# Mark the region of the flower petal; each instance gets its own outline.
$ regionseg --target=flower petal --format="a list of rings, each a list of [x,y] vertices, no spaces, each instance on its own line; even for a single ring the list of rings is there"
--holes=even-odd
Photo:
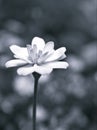
[[[15,55],[14,54],[14,58],[16,58],[24,61],[28,63],[32,64],[32,61],[31,61],[26,57]]]
[[[32,44],[31,42],[33,48],[33,45],[36,45],[37,47],[38,52],[39,50],[43,50],[44,46],[45,46],[45,42],[42,38],[36,37],[35,36],[32,40]]]
[[[25,76],[34,72],[34,66],[27,66],[23,67],[19,67],[21,68],[17,69],[17,73],[20,75],[24,75]]]
[[[60,56],[61,58],[64,54],[66,50],[66,48],[64,47],[62,47],[60,48],[55,51],[54,52],[51,56],[50,54],[50,58],[49,56],[46,60],[46,62],[53,61],[60,59]]]
[[[50,67],[45,65],[43,66],[34,65],[35,71],[36,72],[42,75],[51,73],[53,69]]]
[[[67,57],[66,56],[64,53],[62,56],[58,58],[58,60],[62,60]]]
[[[12,45],[11,47],[10,45],[10,50],[16,55],[19,57],[19,56],[24,58],[27,57],[28,57],[28,53],[27,48],[23,47],[20,47],[16,45]]]
[[[47,52],[51,52],[54,51],[54,43],[55,42],[51,41],[47,43],[46,44],[43,50],[43,54]]]
[[[51,73],[53,69],[48,66],[44,65],[46,66],[39,66],[35,64],[34,66],[28,66],[22,67],[17,70],[17,73],[20,75],[25,75],[23,76],[30,74],[34,72],[36,72],[42,75]]]
[[[47,66],[54,69],[66,69],[69,65],[67,62],[59,61],[60,62],[56,61],[54,62],[47,63]]]
[[[8,68],[9,67],[13,67],[21,65],[27,64],[27,62],[22,60],[17,59],[15,60],[11,60],[7,62],[6,62],[5,66]]]
[[[42,53],[41,57],[38,58],[37,63],[40,64],[44,63],[47,58],[48,58],[50,54],[47,52],[43,54]]]

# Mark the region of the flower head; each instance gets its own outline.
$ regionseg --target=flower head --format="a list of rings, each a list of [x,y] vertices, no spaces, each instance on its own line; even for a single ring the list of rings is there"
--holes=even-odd
[[[7,67],[11,67],[22,66],[17,69],[17,73],[20,75],[26,75],[30,74],[34,72],[36,72],[42,75],[44,74],[48,74],[52,72],[53,69],[66,69],[68,67],[68,63],[64,61],[60,61],[66,57],[67,56],[63,53],[65,53],[66,49],[65,47],[62,47],[56,50],[54,48],[54,42],[50,41],[45,44],[45,42],[42,38],[36,37],[35,36],[32,40],[32,41],[31,45],[27,45],[26,47],[20,47],[16,45],[12,45],[10,46],[10,50],[13,52],[15,59],[11,60],[6,62],[5,66]]]

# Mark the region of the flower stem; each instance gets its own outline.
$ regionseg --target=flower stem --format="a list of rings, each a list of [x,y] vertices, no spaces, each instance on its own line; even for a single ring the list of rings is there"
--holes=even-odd
[[[36,130],[36,111],[37,97],[37,91],[38,85],[38,81],[40,77],[40,74],[36,73],[35,71],[33,74],[35,82],[34,83],[34,93],[33,106],[33,130]]]

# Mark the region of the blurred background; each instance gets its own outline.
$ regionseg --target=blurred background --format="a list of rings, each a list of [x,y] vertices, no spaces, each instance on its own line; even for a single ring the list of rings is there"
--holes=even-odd
[[[37,110],[37,130],[97,130],[97,67],[96,69],[97,63],[97,0],[34,0],[0,0],[0,130],[32,130],[32,119],[33,97],[33,88],[34,80],[32,76],[18,76],[16,72],[16,68],[6,69],[4,66],[5,62],[13,58],[13,56],[9,49],[9,45],[16,44],[20,46],[24,46],[31,43],[31,41],[34,36],[38,36],[44,38],[46,42],[51,41],[55,41],[55,49],[64,45],[67,49],[66,55],[67,55],[66,62],[67,60],[70,66],[67,70],[57,70],[52,73],[48,76],[42,76],[39,83],[38,97]]]

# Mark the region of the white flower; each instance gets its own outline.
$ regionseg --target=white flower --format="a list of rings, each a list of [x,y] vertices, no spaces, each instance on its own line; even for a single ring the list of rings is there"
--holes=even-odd
[[[46,44],[45,45],[45,41],[41,38],[37,37],[34,37],[32,40],[32,41],[31,45],[27,45],[27,47],[20,47],[16,45],[12,45],[10,46],[10,50],[13,52],[14,56],[16,59],[11,60],[6,63],[5,65],[6,67],[10,67],[23,66],[17,69],[17,73],[20,75],[26,75],[30,74],[34,72],[36,72],[42,75],[44,74],[48,74],[52,72],[53,69],[66,69],[68,67],[68,63],[64,61],[59,61],[65,58],[67,56],[63,53],[65,53],[66,49],[65,47],[62,47],[56,50],[54,50],[54,42],[51,41]]]

